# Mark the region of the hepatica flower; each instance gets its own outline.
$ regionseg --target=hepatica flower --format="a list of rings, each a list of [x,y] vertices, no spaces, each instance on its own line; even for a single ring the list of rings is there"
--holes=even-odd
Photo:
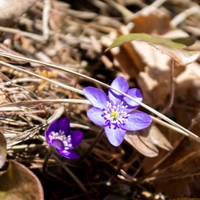
[[[45,132],[45,135],[47,143],[55,148],[58,153],[62,156],[71,159],[77,159],[80,157],[79,156],[73,149],[79,145],[81,143],[83,136],[82,132],[78,131],[71,131],[70,128],[70,123],[69,119],[65,117],[61,117],[61,118],[54,121],[53,121]]]
[[[83,92],[86,98],[89,100],[93,107],[88,110],[87,113],[88,118],[92,121],[97,125],[104,127],[105,132],[108,139],[111,144],[115,146],[119,146],[122,142],[127,131],[134,131],[143,129],[149,126],[152,121],[151,117],[147,114],[143,112],[138,111],[134,111],[139,105],[139,104],[125,96],[111,89],[110,88],[108,92],[108,96],[101,90],[97,88],[91,87],[90,86],[83,89]],[[119,76],[112,82],[111,87],[112,87],[120,91],[129,95],[138,101],[143,101],[142,95],[139,89],[134,88],[130,89],[128,83],[124,77]]]

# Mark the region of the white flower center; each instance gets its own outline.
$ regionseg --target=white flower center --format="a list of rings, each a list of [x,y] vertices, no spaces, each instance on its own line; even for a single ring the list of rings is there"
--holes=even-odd
[[[102,118],[103,116],[106,121],[106,124],[109,126],[114,125],[114,128],[120,128],[120,125],[123,125],[129,116],[129,114],[124,110],[128,107],[123,105],[123,100],[120,104],[116,105],[116,103],[112,104],[111,104],[108,100],[106,106],[108,108],[104,109],[103,110]]]
[[[59,132],[52,132],[49,136],[50,141],[53,141],[51,140],[56,139],[62,141],[64,145],[65,150],[67,150],[71,148],[72,148],[71,137],[71,135],[66,136],[64,132],[65,131],[59,130]]]

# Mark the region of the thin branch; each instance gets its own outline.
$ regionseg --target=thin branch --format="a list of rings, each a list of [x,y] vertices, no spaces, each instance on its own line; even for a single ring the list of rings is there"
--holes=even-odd
[[[43,36],[27,32],[16,29],[4,27],[0,26],[0,31],[11,33],[15,34],[19,34],[26,37],[30,38],[38,42],[43,42],[45,41]]]
[[[196,6],[189,8],[185,10],[181,13],[177,15],[177,16],[172,19],[170,23],[172,27],[176,27],[188,17],[191,15],[195,14],[200,12],[200,8],[199,6]]]

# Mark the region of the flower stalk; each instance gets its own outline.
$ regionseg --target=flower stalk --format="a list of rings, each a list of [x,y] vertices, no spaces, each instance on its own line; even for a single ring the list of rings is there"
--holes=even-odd
[[[95,146],[99,141],[101,138],[104,132],[104,131],[103,127],[98,133],[96,137],[93,141],[89,148],[87,150],[80,158],[78,161],[78,164],[82,163],[87,156],[88,156]]]

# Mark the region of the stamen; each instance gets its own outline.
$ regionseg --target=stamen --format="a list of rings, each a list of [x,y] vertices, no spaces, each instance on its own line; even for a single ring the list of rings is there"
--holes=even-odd
[[[106,109],[103,110],[102,118],[103,116],[105,120],[107,125],[110,127],[112,126],[110,125],[114,125],[114,128],[120,128],[120,126],[124,124],[127,119],[128,119],[129,115],[128,113],[123,110],[127,108],[128,107],[123,105],[123,101],[119,104],[117,106],[115,101],[113,104],[111,102],[107,101],[106,107],[108,108]]]
[[[62,141],[64,145],[66,151],[67,150],[69,149],[72,148],[71,135],[66,136],[64,132],[65,131],[59,130],[59,132],[52,132],[49,136],[50,141],[54,140],[52,139],[57,139]]]

